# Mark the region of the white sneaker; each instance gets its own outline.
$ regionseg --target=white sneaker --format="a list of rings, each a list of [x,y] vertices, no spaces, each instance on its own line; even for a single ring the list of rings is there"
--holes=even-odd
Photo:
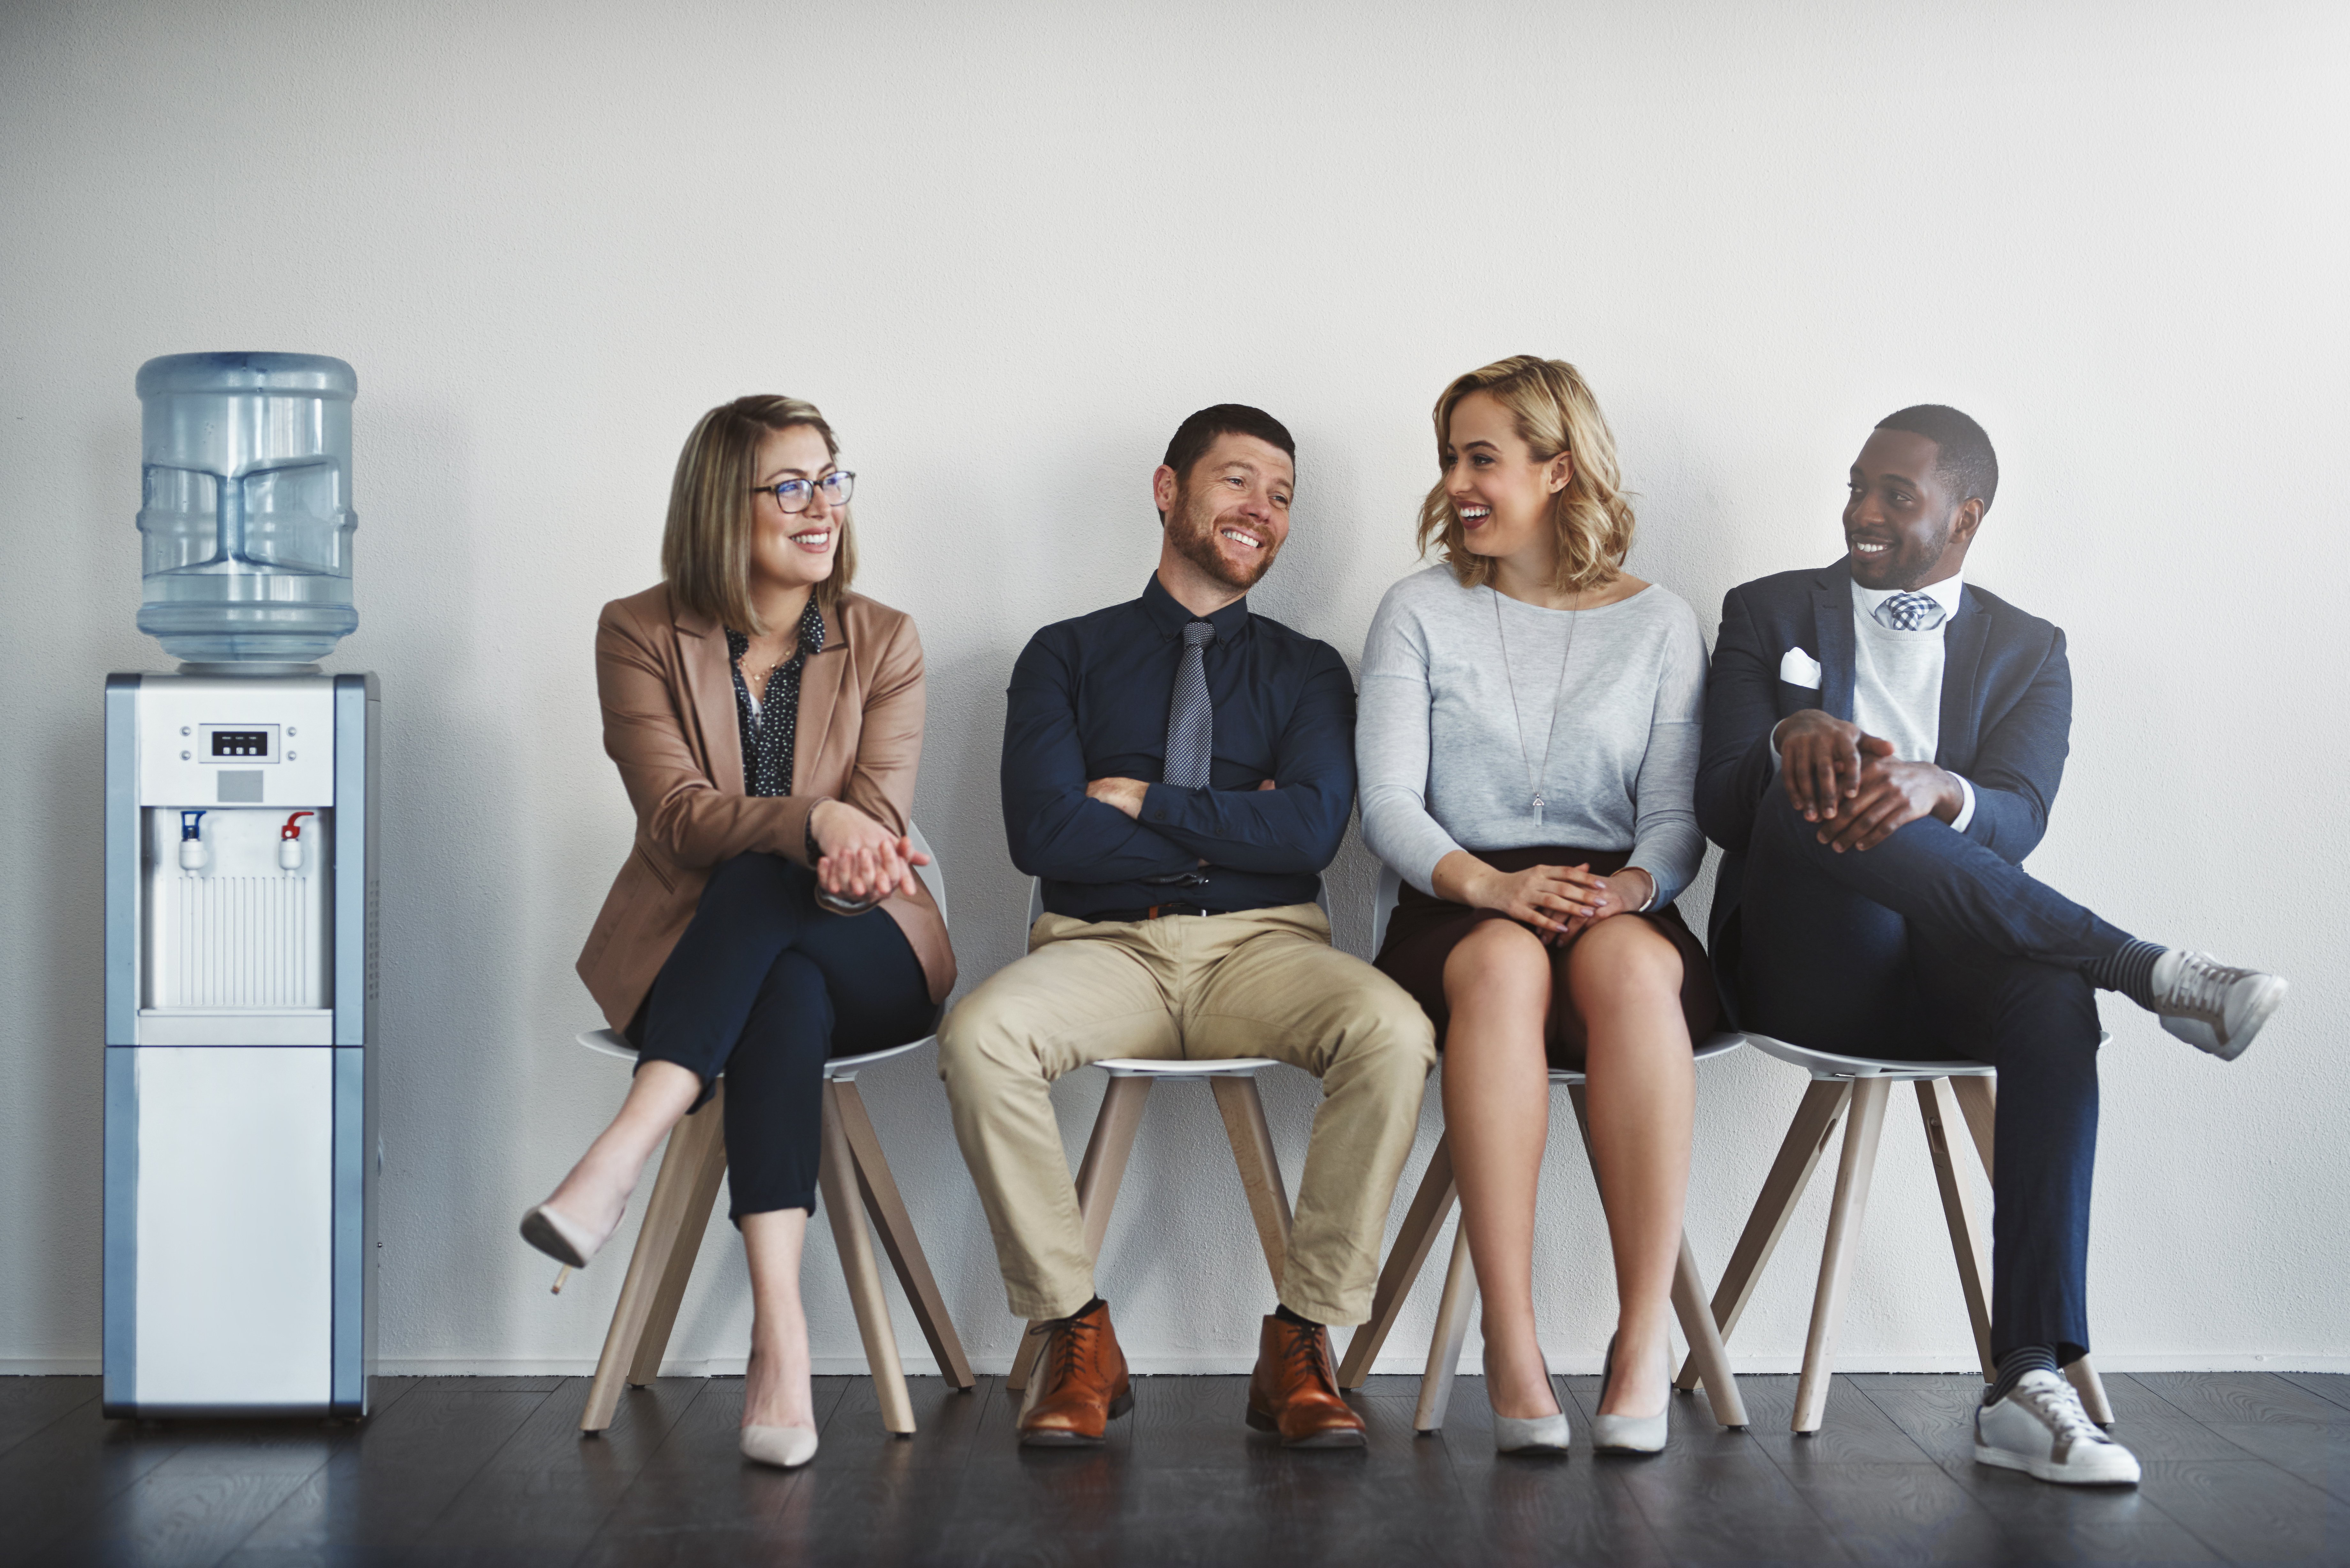
[[[2226,1061],[2240,1056],[2281,1002],[2289,986],[2281,976],[2221,964],[2206,953],[2169,949],[2156,961],[2151,978],[2155,1009],[2166,1032]]]
[[[2025,1471],[2044,1481],[2080,1485],[2136,1485],[2141,1471],[2137,1458],[2090,1420],[2071,1384],[2059,1374],[2037,1368],[2023,1375],[2002,1400],[1975,1412],[1977,1462]]]

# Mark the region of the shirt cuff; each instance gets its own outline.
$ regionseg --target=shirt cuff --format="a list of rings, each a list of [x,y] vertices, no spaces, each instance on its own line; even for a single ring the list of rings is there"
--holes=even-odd
[[[1976,795],[1970,782],[1963,775],[1953,774],[1961,786],[1963,800],[1961,807],[1950,825],[1954,830],[1962,834],[1966,832],[1976,809]]]

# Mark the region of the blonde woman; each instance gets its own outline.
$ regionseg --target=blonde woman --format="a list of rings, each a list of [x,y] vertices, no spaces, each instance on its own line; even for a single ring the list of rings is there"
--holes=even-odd
[[[597,628],[597,667],[606,742],[637,813],[635,839],[577,966],[608,1022],[640,1050],[639,1065],[622,1109],[547,1199],[524,1217],[524,1238],[563,1262],[583,1267],[613,1234],[650,1155],[680,1118],[704,1106],[721,1077],[733,1208],[752,1272],[754,1320],[742,1421],[744,1455],[790,1468],[815,1455],[809,1353],[796,1276],[818,1166],[823,1061],[917,1040],[931,1030],[956,972],[942,919],[912,869],[925,860],[906,837],[924,718],[923,654],[910,618],[848,590],[855,562],[849,504],[855,475],[838,467],[835,433],[812,403],[766,395],[740,399],[703,415],[688,439],[673,480],[659,586],[605,606]]]
[[[1592,1140],[1616,1265],[1619,1309],[1594,1438],[1600,1450],[1653,1452],[1664,1445],[1669,1289],[1678,1253],[1692,1128],[1692,1044],[1711,1030],[1718,1006],[1703,949],[1672,907],[1704,850],[1692,807],[1706,663],[1698,621],[1685,601],[1622,570],[1634,527],[1608,429],[1590,389],[1570,364],[1520,355],[1457,379],[1433,414],[1441,476],[1420,512],[1419,545],[1440,546],[1442,564],[1402,579],[1382,600],[1366,647],[1357,739],[1365,838],[1405,884],[1376,964],[1414,994],[1434,1021],[1444,1049],[1443,1101],[1467,1233],[1482,1291],[1487,1381],[1503,1452],[1565,1453],[1569,1433],[1536,1338],[1531,1281],[1536,1187],[1548,1131],[1548,1068],[1586,1071]]]

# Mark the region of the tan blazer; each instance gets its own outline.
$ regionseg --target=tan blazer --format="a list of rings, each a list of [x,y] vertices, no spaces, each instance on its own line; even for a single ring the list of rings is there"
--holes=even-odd
[[[747,796],[729,652],[719,624],[675,605],[663,586],[606,605],[597,627],[596,656],[606,751],[618,765],[638,818],[633,849],[616,878],[576,966],[612,1029],[626,1029],[691,919],[712,869],[740,853],[766,851],[806,867],[806,820],[816,803],[841,799],[902,834],[910,820],[925,713],[923,655],[911,618],[851,592],[827,623],[825,647],[806,661],[802,677],[791,795]],[[942,918],[925,889],[912,899],[894,895],[880,906],[899,923],[925,973],[932,1003],[942,1002],[955,982],[955,964]]]

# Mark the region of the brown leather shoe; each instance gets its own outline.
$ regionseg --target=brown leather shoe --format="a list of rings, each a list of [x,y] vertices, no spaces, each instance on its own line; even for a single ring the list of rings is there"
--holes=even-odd
[[[1364,1422],[1344,1400],[1337,1387],[1326,1328],[1308,1329],[1268,1314],[1262,1322],[1259,1355],[1251,1380],[1246,1422],[1254,1429],[1278,1432],[1284,1447],[1362,1448],[1366,1441]]]
[[[1032,1373],[1034,1397],[1018,1419],[1019,1441],[1025,1446],[1093,1446],[1104,1443],[1106,1421],[1131,1410],[1133,1400],[1128,1369],[1110,1323],[1107,1303],[1097,1303],[1088,1312],[1031,1330],[1049,1336]]]

